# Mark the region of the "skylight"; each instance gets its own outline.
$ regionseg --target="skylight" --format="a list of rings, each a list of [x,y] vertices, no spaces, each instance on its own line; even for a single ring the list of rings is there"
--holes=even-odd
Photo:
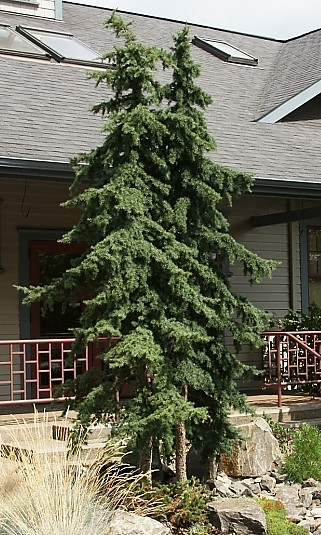
[[[70,34],[61,33],[44,30],[29,28],[25,28],[18,26],[16,30],[40,47],[57,61],[67,61],[87,64],[101,62],[99,58],[99,54],[75,38]]]
[[[7,26],[0,25],[0,51],[4,53],[17,55],[21,55],[37,57],[44,59],[49,56],[43,50],[39,48],[17,33]]]
[[[258,60],[249,54],[244,52],[237,48],[227,43],[222,41],[205,38],[200,38],[194,35],[193,43],[197,46],[227,62],[237,63],[249,65],[254,65],[254,66],[258,64]]]

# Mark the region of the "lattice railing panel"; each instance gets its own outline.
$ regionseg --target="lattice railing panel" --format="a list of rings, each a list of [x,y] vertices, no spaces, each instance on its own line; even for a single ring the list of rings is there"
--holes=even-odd
[[[16,340],[10,341],[0,341],[0,404],[50,402],[54,399],[56,388],[69,379],[74,379],[79,375],[89,369],[90,361],[88,347],[75,359],[71,351],[74,339],[62,339]]]

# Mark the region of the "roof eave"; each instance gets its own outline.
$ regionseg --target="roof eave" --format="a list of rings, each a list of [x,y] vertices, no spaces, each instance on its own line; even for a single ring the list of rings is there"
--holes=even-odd
[[[306,198],[317,199],[321,198],[321,182],[292,180],[273,178],[255,177],[255,181],[252,189],[252,193],[257,195],[280,196],[291,198]]]
[[[42,180],[62,182],[71,182],[74,178],[74,171],[71,165],[68,161],[61,161],[43,160],[19,158],[0,157],[0,178],[19,179]],[[321,182],[290,180],[275,178],[255,177],[255,181],[251,192],[256,195],[267,195],[271,196],[280,195],[287,197],[314,198],[321,198]]]
[[[295,110],[299,108],[306,103],[321,93],[321,80],[317,81],[305,89],[281,104],[258,119],[257,122],[274,124],[279,121],[288,115]]]
[[[74,178],[74,172],[69,162],[65,161],[60,161],[42,160],[18,158],[2,157],[0,160],[0,177],[20,179],[28,178],[32,180],[43,180],[63,182],[71,182]]]

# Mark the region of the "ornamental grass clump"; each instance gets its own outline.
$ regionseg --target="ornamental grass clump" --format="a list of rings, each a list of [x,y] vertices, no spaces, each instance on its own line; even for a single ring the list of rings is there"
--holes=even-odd
[[[140,477],[132,472],[124,472],[120,456],[115,458],[115,446],[103,451],[93,460],[84,458],[84,451],[81,447],[71,455],[61,442],[57,441],[56,451],[48,450],[48,421],[46,417],[41,423],[38,419],[31,429],[26,423],[15,425],[15,433],[11,438],[10,459],[1,458],[2,478],[0,492],[0,535],[95,535],[108,533],[108,526],[116,508],[123,504],[129,504],[133,509],[134,496],[133,489]],[[109,467],[101,474],[102,465]]]
[[[313,426],[306,424],[301,427],[296,434],[292,446],[292,453],[286,457],[284,466],[286,474],[290,480],[296,483],[301,483],[305,480],[312,478],[321,482],[321,434],[320,430]]]

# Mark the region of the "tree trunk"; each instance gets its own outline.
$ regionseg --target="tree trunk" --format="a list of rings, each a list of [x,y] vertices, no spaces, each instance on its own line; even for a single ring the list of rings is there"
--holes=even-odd
[[[187,480],[186,457],[186,430],[184,421],[181,421],[176,424],[175,428],[176,448],[176,474],[178,481],[183,481]],[[187,402],[188,394],[188,388],[186,383],[183,388],[182,395]]]
[[[145,475],[144,479],[146,484],[151,485],[152,485],[152,478],[151,474],[152,464],[152,439],[150,439],[146,444],[141,451],[139,459],[139,468],[141,472]]]
[[[163,473],[162,462],[160,454],[159,441],[157,440],[153,440],[152,449],[152,466],[153,474],[152,479],[159,482],[163,483],[164,475]]]
[[[175,427],[176,445],[176,475],[178,481],[184,481],[187,479],[186,460],[186,437],[185,422],[178,422]]]
[[[115,422],[119,422],[120,418],[120,387],[118,379],[118,377],[116,377],[115,380],[116,389],[115,390]]]

